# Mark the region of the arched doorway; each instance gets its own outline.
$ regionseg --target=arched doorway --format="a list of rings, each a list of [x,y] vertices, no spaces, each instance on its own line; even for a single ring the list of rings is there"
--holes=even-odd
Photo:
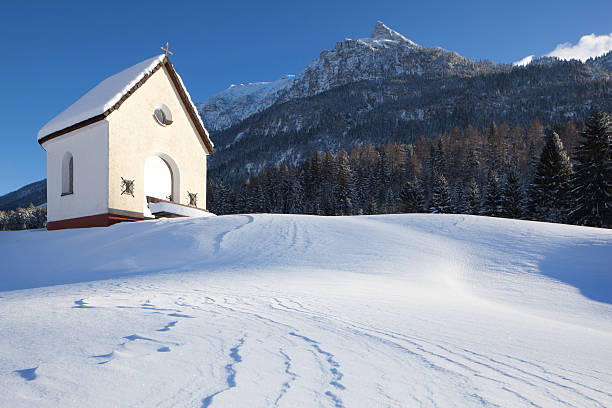
[[[164,200],[173,201],[173,175],[169,165],[165,160],[158,156],[150,156],[145,163],[145,168],[144,187],[145,197],[149,196]]]
[[[147,197],[153,197],[158,199],[180,203],[180,175],[178,167],[173,159],[166,154],[160,153],[156,153],[148,158],[145,163],[144,170],[144,213],[145,217],[152,217]]]

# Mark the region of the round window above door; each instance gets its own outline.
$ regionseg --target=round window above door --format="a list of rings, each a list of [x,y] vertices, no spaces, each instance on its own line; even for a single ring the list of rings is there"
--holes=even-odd
[[[164,104],[159,104],[161,105],[156,106],[154,110],[154,116],[158,123],[164,126],[165,126],[169,125],[173,123],[172,116],[172,114],[169,108]]]

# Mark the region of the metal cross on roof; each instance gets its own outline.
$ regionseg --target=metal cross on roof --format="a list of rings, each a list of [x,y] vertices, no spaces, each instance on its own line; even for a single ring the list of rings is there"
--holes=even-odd
[[[164,51],[166,56],[168,56],[168,54],[172,55],[174,54],[170,51],[169,50],[169,44],[167,41],[165,49],[162,45],[162,47],[160,47],[162,51]]]

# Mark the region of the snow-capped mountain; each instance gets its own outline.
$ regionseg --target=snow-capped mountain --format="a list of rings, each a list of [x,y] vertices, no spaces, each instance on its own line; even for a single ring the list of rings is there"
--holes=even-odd
[[[365,80],[382,79],[414,74],[421,75],[428,73],[462,75],[472,75],[478,72],[495,70],[492,65],[473,62],[459,54],[438,48],[426,48],[417,44],[378,21],[369,38],[352,39],[348,38],[336,44],[332,50],[325,50],[300,73],[295,76],[288,75],[274,82],[262,82],[243,85],[234,85],[197,105],[204,121],[210,130],[221,130],[232,126],[253,114],[260,112],[277,103],[315,95],[341,85]]]
[[[528,127],[535,116],[549,124],[583,119],[594,106],[611,110],[612,73],[606,69],[606,56],[586,63],[541,57],[525,67],[472,61],[456,53],[437,48],[427,48],[419,45],[378,21],[370,37],[340,41],[330,50],[325,50],[297,75],[273,82],[234,86],[198,105],[218,148],[209,161],[209,173],[212,178],[222,178],[236,186],[266,165],[300,161],[316,152],[349,150],[356,144],[368,142],[379,143],[394,141],[410,144],[422,137],[428,137],[460,127],[474,126],[483,130],[493,122]]]
[[[415,43],[399,33],[391,29],[379,21],[369,38],[349,39],[337,43],[331,51],[324,51],[299,74],[284,97],[290,99],[314,95],[338,86],[363,80],[382,79],[414,74],[421,75],[428,73],[447,74],[451,73],[455,75],[470,74],[482,70],[483,64],[475,63],[456,53],[437,48],[425,48]]]

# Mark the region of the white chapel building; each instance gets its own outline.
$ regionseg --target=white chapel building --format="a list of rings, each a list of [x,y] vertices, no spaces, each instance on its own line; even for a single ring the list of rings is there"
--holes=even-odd
[[[206,189],[207,155],[213,153],[213,143],[181,79],[166,55],[162,54],[137,64],[106,79],[45,125],[38,133],[38,142],[45,149],[47,157],[47,217],[49,230],[68,228],[107,226],[124,221],[134,221],[165,216],[181,216],[206,215]]]

